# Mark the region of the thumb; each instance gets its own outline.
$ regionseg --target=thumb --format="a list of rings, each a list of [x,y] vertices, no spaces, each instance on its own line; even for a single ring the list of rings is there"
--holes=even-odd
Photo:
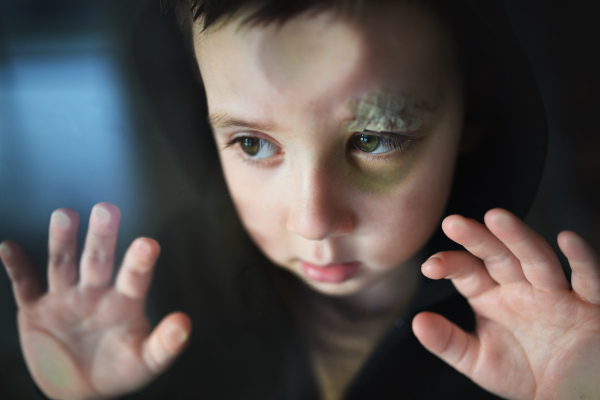
[[[414,334],[424,347],[454,368],[460,372],[470,377],[476,365],[480,351],[480,341],[473,335],[467,333],[452,323],[442,316],[431,312],[423,312],[414,317],[412,326]]]
[[[151,371],[158,374],[164,371],[175,359],[180,354],[187,344],[191,330],[191,320],[186,314],[179,312],[175,312],[165,317],[152,332],[142,347],[142,356],[146,364]]]

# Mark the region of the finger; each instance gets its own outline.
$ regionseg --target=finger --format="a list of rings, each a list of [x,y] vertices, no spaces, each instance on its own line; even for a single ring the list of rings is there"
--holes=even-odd
[[[157,242],[149,238],[138,238],[131,245],[126,254],[120,270],[117,276],[116,285],[116,290],[121,293],[133,299],[143,299],[146,295],[151,281],[153,268],[160,252],[160,248]]]
[[[120,218],[120,211],[115,205],[108,203],[102,203],[95,205],[92,211],[87,235],[81,261],[81,285],[85,287],[102,287],[110,284],[113,269],[114,255]]]
[[[431,257],[423,264],[422,269],[423,274],[431,279],[451,279],[457,290],[466,298],[472,299],[498,286],[496,282],[491,278],[482,261],[466,251],[447,251],[438,253]]]
[[[49,244],[48,279],[49,291],[57,291],[69,288],[76,283],[78,274],[77,267],[77,234],[79,222],[79,215],[73,210],[63,208],[54,211],[51,217],[49,232]]]
[[[188,341],[189,335],[191,331],[191,322],[188,316],[180,312],[173,313],[163,319],[159,325],[153,331],[143,346],[142,356],[146,364],[150,370],[157,374],[165,370],[184,349]]]
[[[567,258],[572,271],[571,280],[571,285],[574,291],[583,299],[594,304],[600,304],[600,259],[598,255],[587,242],[574,232],[568,231],[563,231],[558,236],[558,244],[561,250]]]
[[[21,247],[17,243],[10,241],[0,243],[0,258],[6,269],[9,277],[12,283],[14,296],[18,307],[22,308],[29,303],[38,299],[43,293],[42,285],[38,276],[32,264]]]
[[[525,281],[525,277],[518,260],[507,247],[484,226],[475,220],[466,218],[459,215],[452,215],[445,218],[442,224],[442,228],[445,234],[452,240],[462,245],[469,252],[483,261],[491,277],[498,283],[504,285]]]
[[[494,209],[487,212],[484,218],[486,225],[493,234],[506,245],[506,246],[518,259],[526,278],[535,288],[549,291],[571,289],[556,254],[544,238],[511,213],[502,209]]]
[[[480,343],[476,336],[467,333],[440,315],[429,312],[424,312],[417,315],[413,320],[413,332],[417,338],[425,348],[440,358],[454,368],[465,375],[470,376],[476,365],[480,351]]]

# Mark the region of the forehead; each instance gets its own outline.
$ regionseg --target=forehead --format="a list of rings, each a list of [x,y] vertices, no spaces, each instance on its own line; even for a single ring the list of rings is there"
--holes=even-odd
[[[438,21],[431,13],[414,4],[395,4],[371,10],[359,18],[350,19],[333,12],[305,13],[282,24],[253,25],[243,24],[241,17],[203,33],[199,32],[199,24],[195,27],[194,40],[197,57],[204,81],[211,111],[225,106],[231,109],[242,97],[267,98],[275,102],[292,102],[297,105],[309,105],[324,112],[330,112],[328,105],[342,103],[351,98],[384,90],[419,95],[417,99],[431,105],[439,99],[442,76],[447,69],[452,53],[450,42]]]

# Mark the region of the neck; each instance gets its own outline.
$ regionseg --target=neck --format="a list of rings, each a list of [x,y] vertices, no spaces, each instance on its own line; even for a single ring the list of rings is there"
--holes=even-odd
[[[350,295],[337,297],[324,295],[304,285],[295,287],[299,289],[294,295],[292,290],[286,293],[293,313],[306,339],[313,368],[320,387],[323,400],[339,399],[357,372],[398,315],[404,312],[418,291],[420,283],[419,269],[416,261],[397,268],[379,282],[375,282],[360,292]]]

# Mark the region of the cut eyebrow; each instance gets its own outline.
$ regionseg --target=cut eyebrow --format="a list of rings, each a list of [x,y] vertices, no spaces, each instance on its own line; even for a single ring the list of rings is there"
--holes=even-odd
[[[235,127],[256,130],[267,131],[271,130],[272,126],[268,124],[253,121],[249,121],[239,118],[235,117],[224,112],[218,112],[211,113],[208,117],[208,121],[211,126],[215,129],[223,129]]]

